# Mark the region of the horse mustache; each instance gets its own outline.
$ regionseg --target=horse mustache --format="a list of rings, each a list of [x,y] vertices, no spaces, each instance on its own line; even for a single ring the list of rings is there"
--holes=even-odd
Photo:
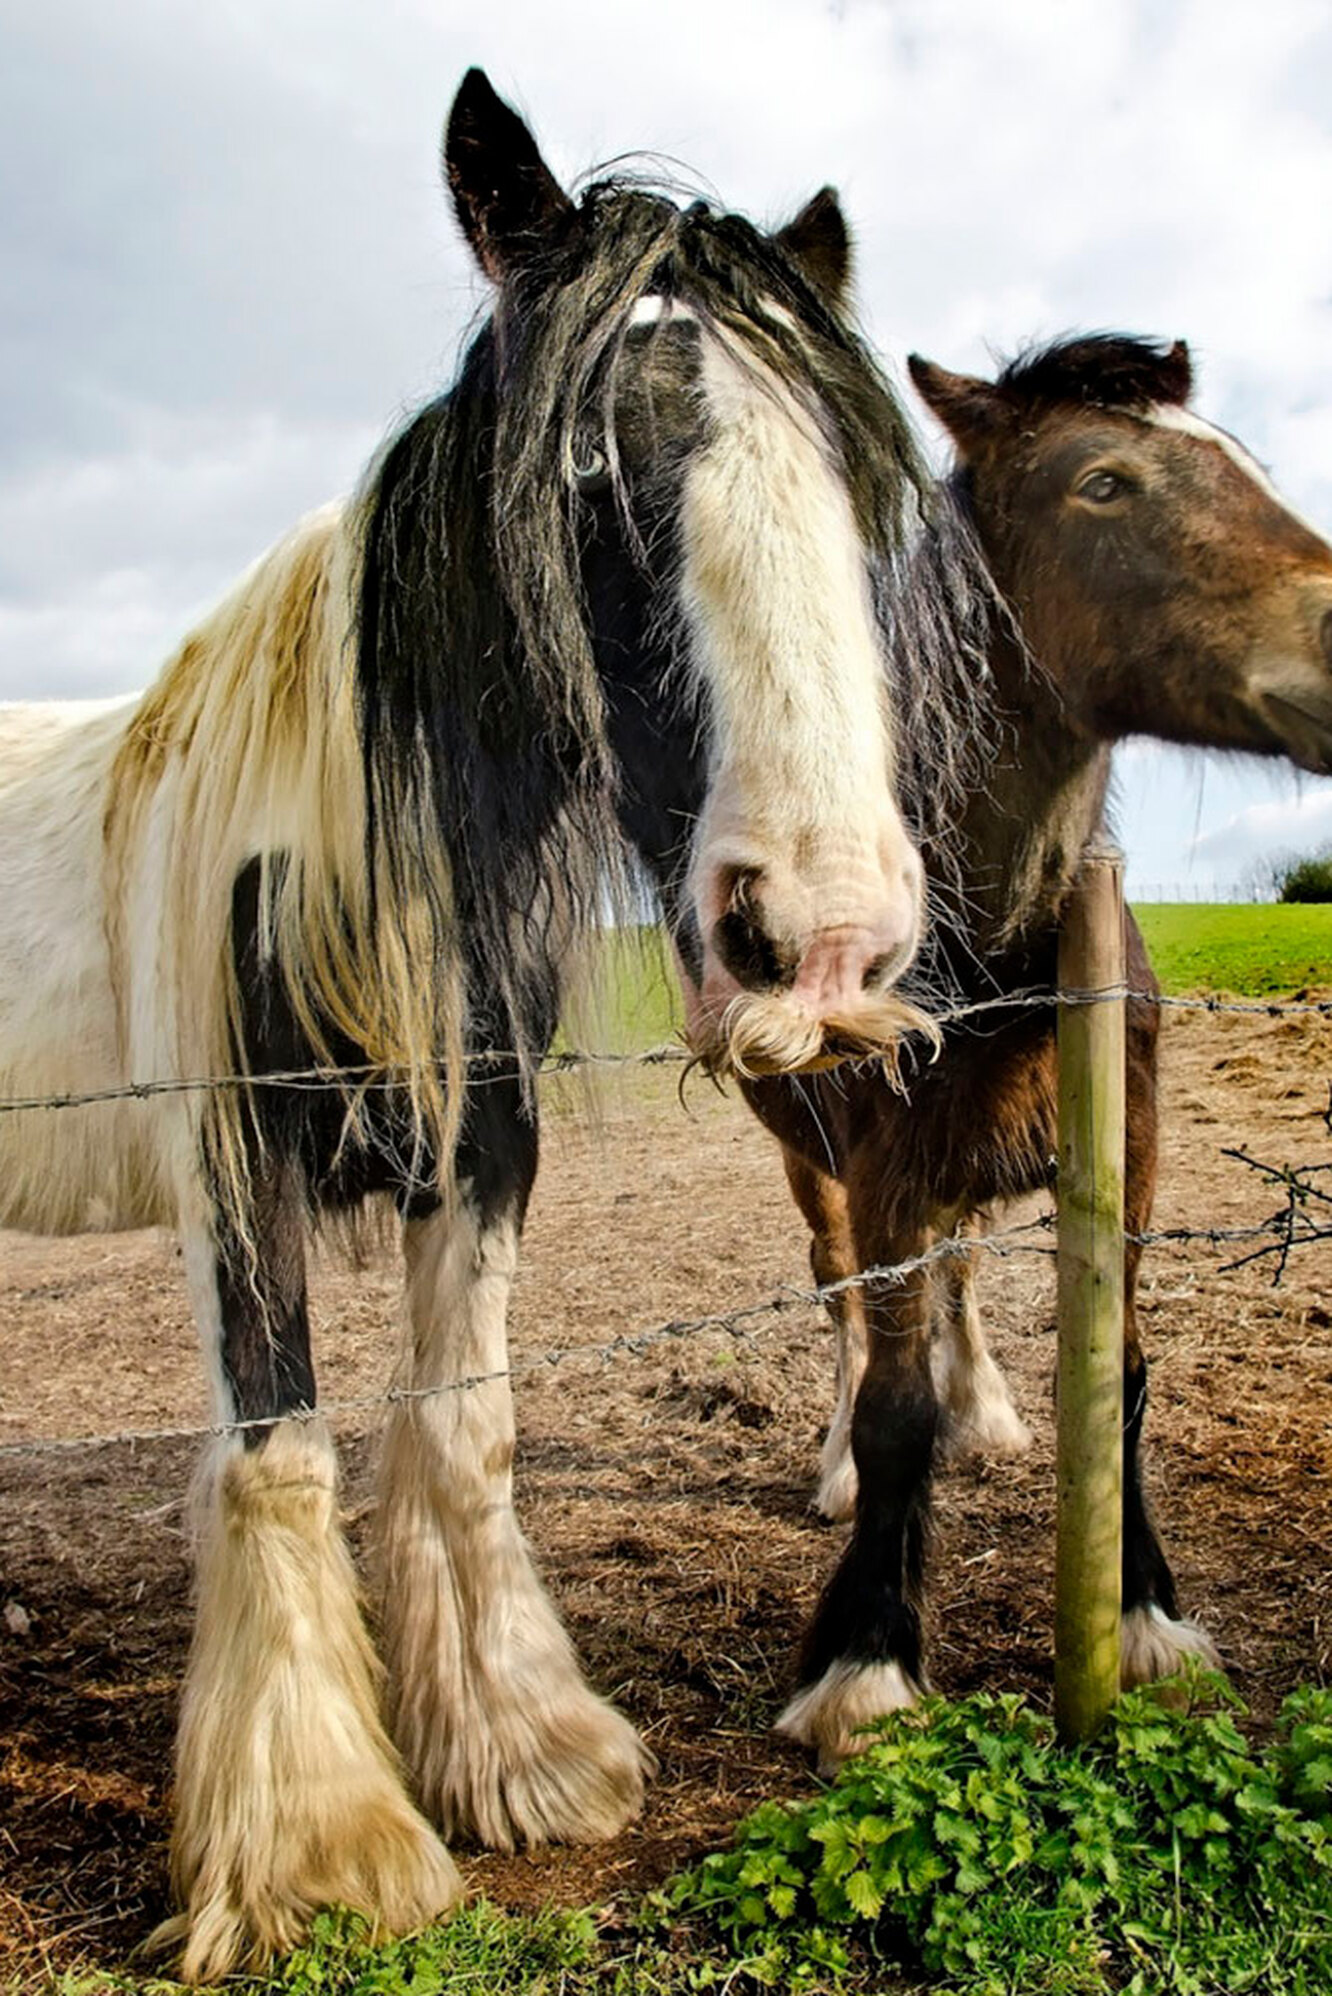
[[[895,993],[885,991],[853,1015],[832,1015],[820,1018],[793,1010],[788,1000],[762,993],[742,993],[733,998],[713,1025],[695,1030],[688,1043],[701,1065],[716,1078],[755,1079],[759,1077],[827,1070],[849,1062],[876,1062],[894,1088],[901,1088],[899,1053],[904,1040],[913,1035],[927,1042],[932,1059],[943,1045],[940,1027],[928,1014]]]

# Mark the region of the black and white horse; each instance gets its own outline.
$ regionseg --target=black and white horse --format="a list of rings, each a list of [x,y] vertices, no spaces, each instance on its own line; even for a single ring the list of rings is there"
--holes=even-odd
[[[0,1224],[54,1233],[163,1224],[178,1227],[220,1424],[202,1482],[197,1618],[179,1729],[173,1867],[184,1975],[209,1978],[293,1943],[320,1903],[348,1901],[389,1929],[410,1929],[453,1902],[460,1882],[440,1836],[467,1831],[494,1845],[609,1836],[639,1807],[646,1754],[628,1723],[588,1688],[513,1516],[505,1309],[538,1148],[533,1075],[630,849],[656,881],[691,975],[693,1041],[714,1065],[752,1072],[805,1066],[848,1046],[885,1047],[915,1015],[892,992],[922,933],[922,869],[895,802],[895,715],[913,700],[940,742],[928,616],[918,677],[884,665],[883,616],[923,485],[901,413],[847,318],[845,225],[826,192],[779,233],[611,180],[568,199],[522,124],[473,70],[453,105],[444,162],[461,225],[497,296],[451,390],[404,427],[353,500],[300,523],[184,643],[146,696],[117,704],[15,707],[0,714],[0,1095],[92,1092],[140,1082],[247,1080],[7,1118],[0,1125]],[[406,1257],[405,1397],[389,1420],[382,1495],[386,1709],[338,1519],[333,1448],[316,1408],[303,1263],[309,1225],[379,1193],[396,1202]],[[262,1080],[314,1067],[342,1075],[324,1088]]]

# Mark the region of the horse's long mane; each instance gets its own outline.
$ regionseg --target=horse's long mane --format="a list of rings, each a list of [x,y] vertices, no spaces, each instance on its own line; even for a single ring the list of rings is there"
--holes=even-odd
[[[569,480],[579,428],[597,415],[618,481],[612,410],[637,300],[660,293],[816,412],[852,499],[888,633],[901,780],[921,832],[940,835],[967,771],[975,677],[960,669],[949,591],[972,574],[961,546],[927,580],[908,549],[931,508],[931,487],[902,409],[858,334],[780,245],[743,220],[612,180],[588,188],[566,240],[519,270],[468,351],[455,387],[411,420],[377,461],[353,504],[315,517],[266,558],[177,653],[134,717],[113,772],[107,816],[113,938],[123,938],[137,857],[154,834],[170,846],[163,938],[178,1063],[186,1074],[226,1073],[244,1055],[229,926],[235,873],[259,857],[261,938],[317,1059],[331,1061],[339,1035],[409,1090],[422,1157],[444,1175],[464,1100],[456,1081],[468,1052],[511,1048],[529,1074],[567,965],[603,920],[625,874],[612,758],[579,577],[579,516]],[[211,1094],[204,1123],[219,1180],[243,1206],[242,1105],[229,1089]],[[118,990],[130,1001],[122,946]]]
[[[666,296],[816,411],[848,485],[889,631],[902,772],[928,821],[941,831],[970,732],[954,694],[956,649],[940,595],[922,588],[907,549],[931,504],[932,487],[904,413],[863,340],[778,243],[743,220],[611,179],[586,190],[569,241],[522,270],[503,313],[473,343],[458,386],[420,414],[391,446],[371,489],[357,662],[372,843],[392,824],[412,827],[411,838],[388,838],[394,902],[427,906],[441,955],[461,917],[472,1006],[526,1058],[523,988],[545,983],[550,963],[596,928],[625,872],[603,705],[585,620],[569,472],[589,409],[599,412],[615,476],[614,394],[636,303],[647,294]]]
[[[997,620],[1011,627],[1011,616],[996,589],[978,539],[968,496],[957,480],[936,484],[909,559],[894,577],[880,607],[880,619],[887,632],[890,697],[897,738],[897,783],[900,808],[926,863],[933,926],[964,927],[965,886],[959,868],[958,825],[968,801],[985,783],[998,735],[988,654]],[[912,986],[920,985],[922,996],[946,995],[926,992],[931,954],[928,945]]]
[[[410,1008],[423,1017],[435,999],[406,984],[386,1006],[375,995],[403,965],[375,958],[364,866],[364,806],[356,732],[355,689],[348,648],[358,557],[357,508],[334,505],[308,517],[256,564],[178,650],[135,710],[112,766],[105,815],[108,920],[113,981],[125,1058],[144,1062],[142,977],[155,996],[164,991],[163,1023],[151,1038],[157,1059],[188,1079],[235,1074],[247,1062],[232,940],[232,902],[237,873],[252,858],[261,861],[260,950],[284,965],[286,986],[317,1060],[333,1063],[332,1034],[348,1033],[386,1065],[410,1060]],[[242,1096],[231,1087],[210,1092],[203,1105],[203,1125],[216,1185],[243,1226],[248,1177],[241,1134]],[[163,881],[161,906],[143,905]]]

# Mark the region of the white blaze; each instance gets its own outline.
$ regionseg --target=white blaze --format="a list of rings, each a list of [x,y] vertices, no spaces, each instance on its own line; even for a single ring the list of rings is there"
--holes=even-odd
[[[892,797],[883,665],[861,543],[848,492],[813,417],[775,375],[716,336],[702,342],[702,381],[713,432],[686,475],[683,509],[683,603],[698,665],[709,691],[714,725],[714,769],[700,843],[711,869],[791,860],[818,901],[794,932],[861,924],[883,898],[885,878],[913,872],[916,863]]]
[[[1267,497],[1291,518],[1321,540],[1325,538],[1321,531],[1296,510],[1277,489],[1267,471],[1236,437],[1182,406],[1173,404],[1157,404],[1143,418],[1154,426],[1178,432],[1216,446]]]

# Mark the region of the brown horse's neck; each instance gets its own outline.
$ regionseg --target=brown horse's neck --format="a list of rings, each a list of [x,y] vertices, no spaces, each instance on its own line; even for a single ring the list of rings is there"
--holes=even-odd
[[[1110,745],[1073,724],[1054,680],[1024,655],[1008,632],[996,631],[990,655],[998,719],[998,748],[984,787],[974,795],[961,824],[962,871],[968,897],[963,924],[970,947],[983,958],[1025,953],[1031,944],[1054,927],[1066,900],[1085,845],[1102,824],[1110,773]]]

